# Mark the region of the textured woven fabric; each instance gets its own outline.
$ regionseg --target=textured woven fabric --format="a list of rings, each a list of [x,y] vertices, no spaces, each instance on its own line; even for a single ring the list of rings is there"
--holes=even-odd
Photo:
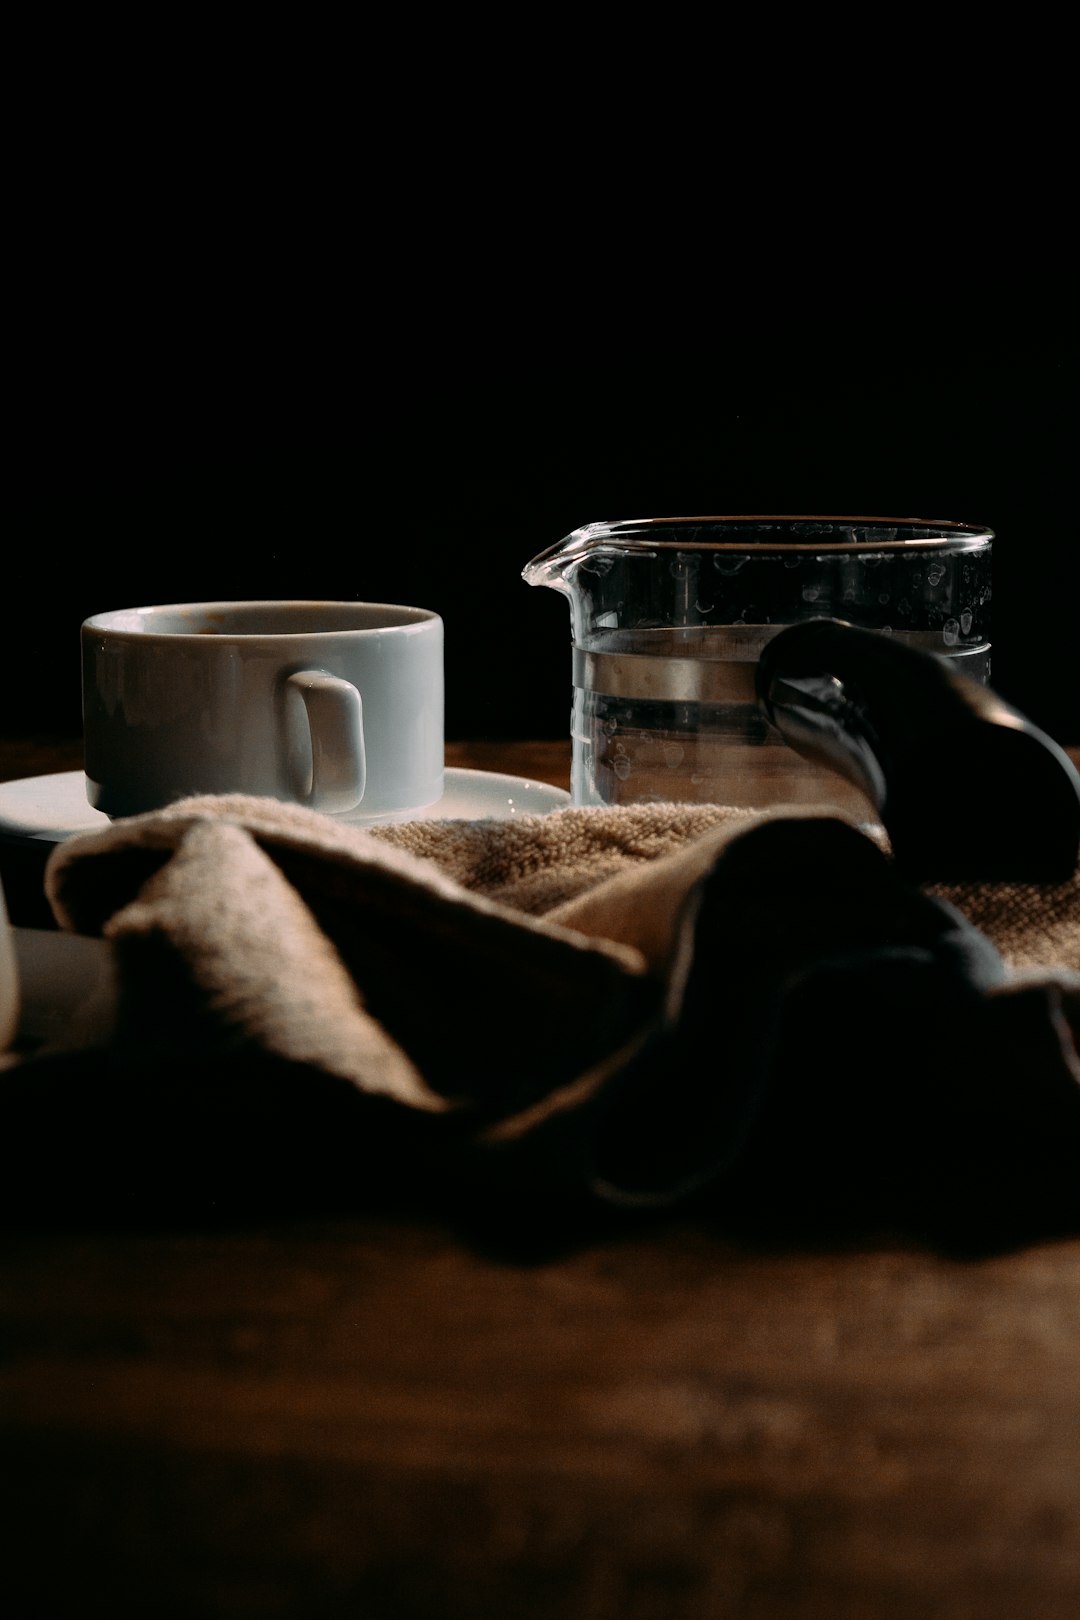
[[[112,941],[118,994],[100,1042],[128,1063],[191,1074],[266,1065],[346,1083],[369,1144],[389,1117],[428,1122],[430,1140],[496,1156],[545,1193],[562,1181],[629,1205],[678,1199],[711,1182],[738,1183],[740,1167],[785,1165],[783,1186],[794,1186],[803,1154],[822,1160],[854,1131],[883,1151],[863,1078],[868,1074],[891,1110],[896,1164],[922,1154],[928,1130],[953,1141],[953,1163],[1013,1152],[1016,1090],[1028,1112],[1072,1127],[1080,1093],[1080,878],[1058,886],[953,885],[921,892],[898,877],[884,843],[835,812],[668,806],[580,809],[509,821],[416,822],[365,830],[270,800],[230,797],[190,800],[71,839],[51,855],[45,887],[60,926]],[[902,1130],[894,1098],[910,1095]]]

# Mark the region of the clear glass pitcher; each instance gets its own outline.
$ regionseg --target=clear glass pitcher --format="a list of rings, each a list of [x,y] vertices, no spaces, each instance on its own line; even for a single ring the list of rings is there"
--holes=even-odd
[[[914,519],[744,516],[630,520],[587,524],[533,559],[522,572],[527,583],[557,589],[569,598],[572,630],[572,800],[581,805],[679,801],[744,805],[865,802],[841,777],[794,754],[764,717],[756,701],[754,679],[759,652],[779,630],[807,619],[829,617],[898,638],[946,658],[984,685],[990,678],[991,529],[963,523]]]

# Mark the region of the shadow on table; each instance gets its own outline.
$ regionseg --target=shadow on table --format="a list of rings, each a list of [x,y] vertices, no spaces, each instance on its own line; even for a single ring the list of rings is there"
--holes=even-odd
[[[523,1264],[692,1219],[747,1246],[836,1248],[904,1237],[956,1255],[993,1252],[1080,1231],[1080,1085],[1040,993],[1009,1019],[1011,1050],[966,1050],[967,1026],[956,1029],[957,1050],[942,1057],[948,1021],[932,1033],[940,1048],[934,1065],[917,1061],[927,1031],[894,1026],[888,1045],[870,1056],[864,1039],[836,1044],[827,1069],[806,1029],[815,1009],[794,1006],[774,1064],[774,1079],[741,1152],[725,1171],[675,1202],[621,1208],[597,1196],[552,1153],[478,1150],[467,1122],[405,1111],[312,1069],[238,1054],[226,1061],[130,1062],[103,1050],[30,1059],[0,1074],[3,1127],[0,1215],[8,1226],[237,1224],[273,1219],[397,1214],[437,1219],[486,1254]],[[662,1133],[686,1130],[677,1117],[652,1122],[650,1153],[662,1151]]]

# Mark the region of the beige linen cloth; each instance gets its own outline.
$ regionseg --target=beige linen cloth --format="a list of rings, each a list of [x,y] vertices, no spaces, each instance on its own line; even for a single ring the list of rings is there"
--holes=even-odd
[[[514,820],[422,821],[365,829],[260,797],[199,797],[68,840],[50,856],[45,889],[60,927],[111,941],[116,995],[98,1014],[96,1043],[152,1079],[157,1071],[246,1075],[245,1108],[258,1108],[258,1072],[292,1075],[300,1108],[305,1076],[331,1082],[340,1103],[333,1130],[408,1161],[422,1141],[425,1164],[463,1155],[469,1171],[495,1162],[542,1196],[562,1185],[628,1205],[670,1202],[766,1159],[788,1186],[811,1132],[851,1163],[849,1131],[883,1137],[866,1095],[887,1095],[901,1061],[914,1108],[942,1118],[940,1097],[961,1070],[965,1099],[947,1117],[969,1118],[989,1062],[1003,1068],[993,1095],[1000,1137],[1016,1140],[1014,1088],[1026,1109],[1042,1085],[1058,1141],[1080,1091],[1080,875],[1064,885],[962,885],[921,892],[898,879],[886,847],[837,813],[677,806],[574,808]],[[936,1127],[913,1115],[906,1153]]]

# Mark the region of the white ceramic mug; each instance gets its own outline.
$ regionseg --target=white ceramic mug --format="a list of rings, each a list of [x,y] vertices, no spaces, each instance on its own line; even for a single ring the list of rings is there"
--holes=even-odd
[[[421,809],[442,796],[444,749],[443,624],[438,614],[418,607],[337,601],[227,601],[144,607],[96,614],[82,624],[82,686],[86,785],[90,804],[113,818],[152,810],[193,794],[241,793],[267,796],[365,820]]]

